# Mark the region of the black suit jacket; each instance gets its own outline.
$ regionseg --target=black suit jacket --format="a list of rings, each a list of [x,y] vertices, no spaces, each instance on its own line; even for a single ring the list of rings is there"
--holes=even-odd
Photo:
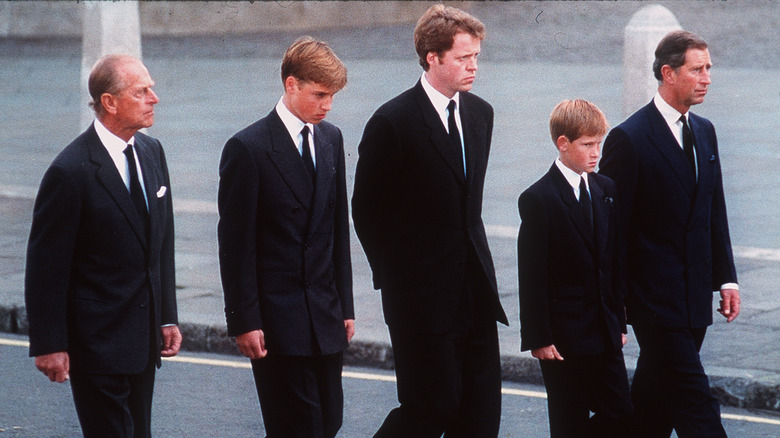
[[[469,253],[474,253],[478,263],[478,271],[484,274],[484,292],[479,294],[496,320],[507,324],[506,317],[499,301],[494,268],[481,216],[483,189],[492,135],[493,109],[487,102],[469,93],[460,93],[460,108],[466,157],[466,177],[456,149],[452,146],[445,128],[419,81],[415,86],[381,106],[367,123],[360,145],[352,204],[355,229],[371,266],[375,289],[381,289],[386,323],[392,327],[433,333],[449,331],[454,325],[461,296]]]
[[[312,184],[296,147],[278,114],[273,110],[269,115],[239,132],[228,141],[224,148],[220,165],[219,204],[220,219],[218,229],[220,263],[229,335],[233,336],[262,328],[269,354],[306,356],[337,353],[347,348],[344,320],[354,318],[343,140],[340,130],[326,121],[315,126],[316,184]]]
[[[712,292],[723,284],[737,281],[731,248],[716,135],[713,125],[706,119],[690,113],[689,120],[694,139],[698,173],[698,181],[690,168],[683,152],[654,103],[649,103],[610,132],[605,140],[600,172],[615,179],[620,197],[620,222],[626,235],[624,251],[627,263],[628,286],[627,303],[629,322],[683,328],[699,328],[712,324]]]
[[[593,209],[593,230],[586,224],[584,215],[571,187],[555,163],[545,175],[520,195],[518,203],[521,220],[518,243],[519,289],[522,350],[531,350],[554,344],[564,357],[568,354],[599,354],[607,348],[622,349],[621,333],[626,333],[625,312],[623,302],[624,285],[618,255],[616,189],[613,181],[601,175],[589,173],[588,180]]]
[[[134,207],[128,191],[108,152],[91,126],[60,153],[44,175],[35,204],[27,257],[25,285],[26,308],[30,327],[30,355],[34,356],[61,351],[69,352],[72,369],[84,372],[106,374],[136,374],[148,365],[151,345],[160,345],[160,324],[177,324],[174,269],[174,226],[169,177],[164,153],[159,141],[141,133],[135,134],[135,143],[147,194],[150,218],[150,236],[147,242],[142,221]],[[159,347],[154,358],[160,364]]]

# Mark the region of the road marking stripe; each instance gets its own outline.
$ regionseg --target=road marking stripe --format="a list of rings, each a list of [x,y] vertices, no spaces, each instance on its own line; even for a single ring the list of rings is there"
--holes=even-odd
[[[184,363],[244,369],[251,369],[251,364],[247,361],[224,360],[200,358],[189,356],[175,356],[177,357],[163,358],[164,361],[180,363]],[[389,382],[396,382],[395,376],[362,372],[343,371],[342,376],[346,378],[365,380]],[[751,416],[732,414],[720,414],[723,419],[780,426],[780,420]],[[508,388],[502,388],[502,393],[507,395],[545,399],[548,398],[546,392],[524,390]],[[27,341],[0,338],[0,345],[24,347],[29,347],[29,342]]]
[[[8,339],[0,338],[0,345],[13,346],[25,347],[29,347],[29,342],[27,341],[14,340]]]

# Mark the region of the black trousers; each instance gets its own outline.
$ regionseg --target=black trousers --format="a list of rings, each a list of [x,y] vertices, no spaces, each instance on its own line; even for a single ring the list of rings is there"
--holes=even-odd
[[[342,425],[343,413],[343,394],[341,376],[343,364],[343,352],[331,355],[307,357],[293,356],[268,356],[251,362],[263,418],[267,438],[334,438]]]
[[[706,332],[706,328],[692,329],[634,325],[634,331],[640,347],[640,353],[631,389],[636,419],[634,437],[669,437],[674,428],[679,438],[714,438],[727,437],[721,422],[718,402],[711,394],[709,382],[702,365],[699,354]]]
[[[110,375],[81,373],[75,370],[71,372],[70,381],[76,409],[83,433],[85,438],[103,438],[107,437],[126,438],[151,438],[151,415],[156,365],[151,361],[145,370],[139,374],[123,375]]]
[[[548,413],[552,438],[629,438],[630,415],[632,411],[628,380],[622,350],[610,349],[604,353],[591,355],[564,355],[564,361],[539,360],[548,397]]]
[[[413,330],[414,321],[409,321],[409,327],[389,327],[395,365],[399,406],[390,412],[374,438],[388,438],[445,437],[492,438],[498,435],[501,412],[501,370],[495,310],[488,302],[486,280],[475,254],[470,253],[465,274],[464,291],[452,291],[458,294],[460,302],[455,327],[442,334],[420,333]]]

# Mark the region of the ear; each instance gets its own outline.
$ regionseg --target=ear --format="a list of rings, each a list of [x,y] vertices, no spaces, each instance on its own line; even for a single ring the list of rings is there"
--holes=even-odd
[[[663,82],[668,83],[674,83],[674,80],[676,76],[676,74],[675,70],[668,65],[663,65],[661,68],[661,74]]]
[[[113,115],[117,113],[116,100],[115,96],[109,93],[103,93],[100,98],[101,103],[106,112]]]
[[[284,82],[285,90],[286,93],[290,93],[297,89],[299,86],[299,82],[296,78],[292,76],[288,76],[285,80]]]
[[[556,140],[556,146],[559,151],[560,152],[564,152],[567,150],[570,143],[569,139],[564,135],[560,135]]]
[[[429,66],[434,64],[434,61],[438,60],[438,54],[435,52],[428,52],[426,56],[426,61],[428,62]]]

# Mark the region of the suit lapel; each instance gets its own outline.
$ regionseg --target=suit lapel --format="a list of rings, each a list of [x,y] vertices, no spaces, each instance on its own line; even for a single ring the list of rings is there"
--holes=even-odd
[[[442,121],[422,86],[419,80],[415,88],[415,93],[422,112],[424,122],[430,131],[430,140],[436,150],[442,157],[461,183],[465,183],[465,176],[463,170],[463,164],[452,144]]]
[[[476,129],[477,121],[467,102],[464,93],[461,93],[460,101],[461,109],[460,113],[461,117],[464,140],[464,149],[466,161],[466,177],[469,182],[472,181],[476,168],[477,161],[483,155],[479,153],[477,146],[481,144],[481,140],[476,135],[477,132],[485,132]]]
[[[159,160],[152,153],[150,146],[136,135],[136,148],[142,172],[146,194],[150,221],[149,228],[150,242],[156,242],[155,236],[159,234],[158,229],[162,222],[160,219],[160,212],[156,201],[158,192],[162,185],[158,171],[160,168]]]
[[[323,135],[320,128],[315,126],[314,133],[315,156],[316,162],[316,183],[314,195],[312,202],[312,209],[308,227],[308,232],[313,232],[320,220],[325,210],[331,185],[336,172],[336,167],[334,161],[334,155],[333,151],[335,146]]]
[[[651,102],[648,107],[647,116],[649,122],[650,130],[648,137],[649,142],[657,149],[671,168],[685,189],[691,199],[695,196],[696,188],[696,181],[693,173],[682,149],[670,130],[668,125],[656,107],[654,103]]]
[[[593,239],[593,233],[586,223],[583,211],[574,195],[573,189],[556,165],[554,163],[549,172],[551,177],[563,203],[567,206],[570,219],[590,249],[593,250],[594,246]]]
[[[274,109],[267,117],[269,132],[271,139],[271,148],[268,154],[271,161],[277,169],[290,190],[306,210],[310,212],[314,188],[312,182],[294,143],[282,121]]]
[[[594,238],[598,257],[597,260],[601,259],[606,249],[610,214],[609,209],[609,205],[605,200],[604,192],[596,180],[596,178],[589,174],[588,181],[590,189],[594,221]],[[595,236],[601,236],[604,238],[595,238]]]
[[[100,140],[95,130],[94,125],[90,127],[90,137],[88,143],[88,148],[90,159],[97,167],[96,174],[96,178],[102,185],[117,206],[124,215],[141,243],[145,248],[147,244],[142,220],[135,209],[128,190],[107,150]]]

